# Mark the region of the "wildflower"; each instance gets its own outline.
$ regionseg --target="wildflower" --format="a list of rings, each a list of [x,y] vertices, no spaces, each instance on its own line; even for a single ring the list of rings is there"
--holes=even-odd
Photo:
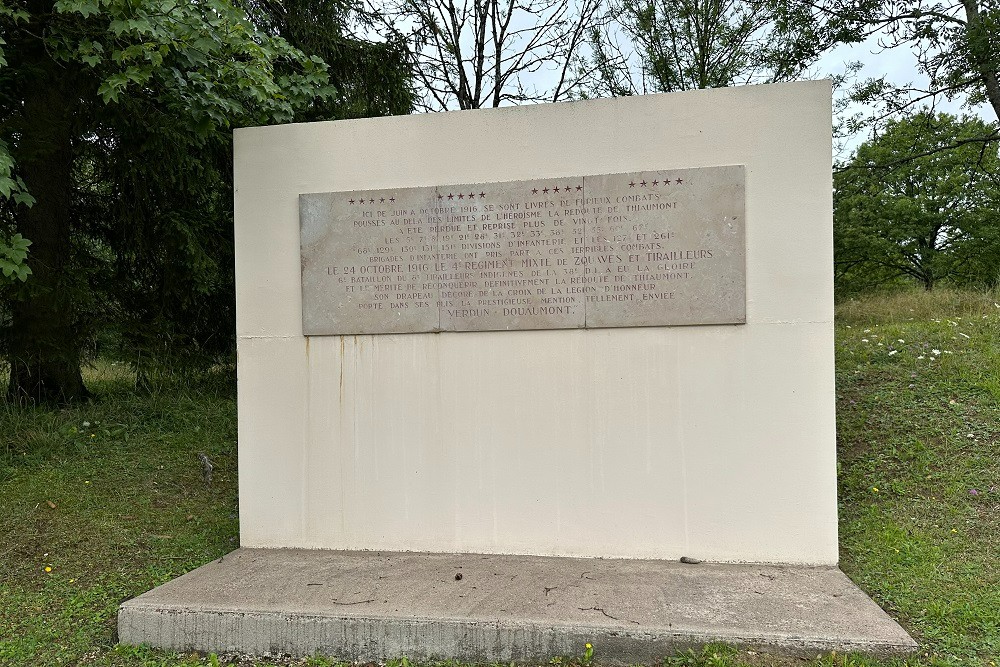
[[[979,494],[978,490],[973,488],[969,490],[969,495],[974,496],[978,496]]]
[[[89,427],[91,425],[90,422],[86,421],[84,421],[82,425],[85,427]]]
[[[870,342],[869,341],[867,338],[863,338],[862,340],[861,338],[861,342],[866,343]]]
[[[871,329],[866,329],[862,332],[865,333],[871,333]]]
[[[924,355],[921,355],[917,357],[918,360],[922,360],[926,358],[925,357]]]
[[[897,342],[903,344],[901,343],[905,343],[905,340],[901,339],[897,339]]]
[[[52,571],[52,567],[50,566],[46,566],[45,565],[44,570],[47,573],[51,573]]]
[[[96,434],[91,434],[90,437],[92,438],[96,438]]]
[[[897,352],[898,351],[894,349],[890,349],[888,352],[888,355],[891,356],[896,354]]]
[[[951,530],[952,533],[956,533],[958,532],[957,529],[954,528],[952,529]]]
[[[585,646],[585,648],[590,649],[592,648],[592,644],[590,643],[586,643]]]
[[[872,489],[871,490],[876,493],[880,491],[879,490],[878,487],[874,486],[870,488]]]
[[[944,350],[943,353],[946,354],[953,354],[953,352],[948,350]]]
[[[975,437],[974,433],[969,433],[967,436],[967,438],[972,439],[976,438]]]
[[[932,349],[931,351],[932,355],[933,355],[937,356],[941,354],[941,351],[938,349]]]

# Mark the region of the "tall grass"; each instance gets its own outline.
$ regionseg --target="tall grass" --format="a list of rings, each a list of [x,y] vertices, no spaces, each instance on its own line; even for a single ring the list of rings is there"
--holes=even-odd
[[[868,324],[931,320],[936,318],[961,316],[978,317],[1000,313],[1000,287],[992,289],[967,290],[940,288],[929,291],[918,289],[880,293],[837,300],[835,315],[838,324]]]

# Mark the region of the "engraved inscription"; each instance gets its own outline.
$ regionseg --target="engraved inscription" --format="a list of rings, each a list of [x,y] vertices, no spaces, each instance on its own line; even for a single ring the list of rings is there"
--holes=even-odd
[[[300,195],[304,334],[313,335],[745,323],[744,167],[728,166],[493,183]]]

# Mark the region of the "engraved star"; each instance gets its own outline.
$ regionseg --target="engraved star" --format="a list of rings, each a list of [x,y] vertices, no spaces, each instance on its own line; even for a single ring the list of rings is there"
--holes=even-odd
[[[634,182],[630,182],[629,185],[630,188],[634,188],[635,186],[635,182],[633,181]]]
[[[394,197],[390,197],[389,199],[390,203],[395,202],[395,198]]]
[[[458,198],[460,199],[464,199],[465,195],[461,193],[459,193]]]
[[[380,203],[385,203],[386,199],[383,197],[381,198],[380,199]]]
[[[451,200],[454,198],[454,195],[450,193],[449,193],[447,197],[450,201]]]
[[[659,181],[658,180],[654,180],[652,183],[653,186],[657,186],[659,183]]]
[[[549,190],[546,186],[546,188],[543,188],[542,192],[546,194],[550,191]]]
[[[577,185],[576,187],[576,191],[581,191],[583,188],[583,186],[581,185]]]
[[[481,191],[479,194],[480,198],[485,198],[486,194],[486,193]]]
[[[354,204],[356,200],[354,199],[350,199],[349,202],[350,204]]]
[[[553,188],[553,192],[556,193],[560,192],[560,190],[558,186],[557,186]]]
[[[443,199],[443,195],[439,193],[438,192],[437,197],[439,200]]]
[[[532,191],[533,194],[536,194],[540,191],[536,188],[533,188]]]
[[[376,201],[373,198],[369,200],[369,203],[373,204]]]
[[[684,183],[683,182],[683,180],[679,178],[675,180],[675,183],[680,184]]]
[[[475,193],[470,193],[468,196],[468,198],[472,199],[475,198]]]
[[[647,185],[647,182],[644,180],[640,182],[640,184],[643,188],[644,187]]]

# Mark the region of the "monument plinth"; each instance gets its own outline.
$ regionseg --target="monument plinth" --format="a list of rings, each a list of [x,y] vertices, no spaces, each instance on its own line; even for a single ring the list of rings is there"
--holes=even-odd
[[[235,136],[236,242],[241,550],[122,606],[121,639],[179,648],[309,653],[317,650],[369,662],[398,655],[485,661],[544,660],[552,653],[582,653],[581,638],[594,637],[598,658],[630,663],[670,649],[715,639],[787,650],[846,649],[903,652],[914,647],[908,636],[838,572],[832,297],[831,94],[829,82],[807,82],[539,106],[244,129]],[[771,601],[764,616],[744,613],[754,595]],[[672,602],[711,598],[712,608]],[[683,555],[709,564],[680,566]],[[641,581],[616,575],[635,570]]]

